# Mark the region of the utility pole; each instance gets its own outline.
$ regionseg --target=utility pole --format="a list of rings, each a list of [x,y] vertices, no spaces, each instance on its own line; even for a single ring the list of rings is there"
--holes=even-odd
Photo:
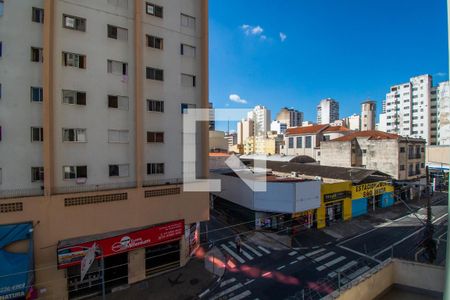
[[[427,210],[427,219],[423,242],[422,241],[422,246],[424,247],[427,254],[429,264],[432,264],[436,258],[436,243],[433,238],[434,232],[434,227],[432,223],[431,197],[429,174],[428,165],[426,168],[426,190]]]

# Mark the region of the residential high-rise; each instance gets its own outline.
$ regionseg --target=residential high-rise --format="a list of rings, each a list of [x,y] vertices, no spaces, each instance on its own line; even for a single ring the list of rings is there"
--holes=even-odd
[[[249,119],[243,119],[237,123],[237,144],[239,145],[243,145],[249,137],[254,136],[254,124],[253,120]]]
[[[357,131],[361,130],[361,116],[356,114],[352,114],[354,115],[347,117],[343,119],[344,126],[351,130],[355,130]]]
[[[1,1],[0,28],[1,53],[0,68],[0,226],[31,226],[26,235],[33,241],[27,255],[17,256],[17,264],[9,272],[34,275],[36,288],[45,292],[41,298],[65,299],[101,293],[101,276],[108,278],[107,293],[118,286],[127,285],[164,271],[184,265],[199,242],[199,222],[209,218],[208,192],[185,192],[183,188],[183,116],[186,108],[208,108],[208,0],[191,1],[179,0],[164,1],[124,0],[91,1],[35,0],[30,1]],[[191,136],[197,146],[197,161],[189,162],[197,167],[197,177],[207,177],[208,123],[203,121],[200,131]],[[80,279],[80,262],[83,252],[95,243],[101,248],[107,268],[103,272],[97,259],[85,279]],[[19,286],[29,287],[27,282],[14,282]],[[27,290],[14,290],[15,296]],[[153,260],[156,252],[162,259]]]
[[[450,81],[446,81],[439,84],[436,88],[436,101],[437,115],[434,115],[434,109],[432,105],[431,110],[432,108],[431,117],[431,123],[437,118],[436,135],[437,141],[436,145],[450,145]],[[433,101],[434,96],[433,91],[431,96]],[[433,130],[433,126],[431,129]]]
[[[267,132],[270,131],[271,113],[271,111],[266,108],[266,107],[258,105],[259,106],[255,106],[253,110],[248,113],[248,118],[249,120],[253,120],[254,128],[254,135],[257,136],[266,135]]]
[[[213,103],[209,102],[209,107],[210,111],[209,116],[210,121],[209,122],[209,130],[211,131],[215,131],[215,115],[213,105]]]
[[[301,126],[304,118],[303,117],[303,112],[301,112],[293,108],[291,108],[283,107],[277,115],[275,120],[280,122],[286,124],[288,128],[290,127],[294,127]]]
[[[271,124],[270,130],[272,131],[276,131],[278,135],[279,134],[284,134],[287,128],[287,124],[282,122],[278,120],[274,120],[276,121],[272,121]]]
[[[377,102],[368,100],[368,101],[363,102],[361,105],[361,131],[371,130],[375,130],[376,118],[376,103]]]
[[[339,119],[339,103],[335,100],[330,98],[326,98],[326,99],[321,100],[318,106],[317,107],[317,123],[320,124],[329,124]]]

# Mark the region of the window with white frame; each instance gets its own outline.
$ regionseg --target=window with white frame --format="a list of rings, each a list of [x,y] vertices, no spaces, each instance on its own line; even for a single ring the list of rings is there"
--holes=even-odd
[[[196,85],[196,77],[195,75],[185,74],[181,74],[181,85],[185,87],[195,87]]]
[[[163,7],[149,2],[146,2],[146,12],[148,15],[152,15],[161,18],[163,18]]]
[[[85,32],[86,30],[86,19],[84,18],[64,14],[63,17],[63,27],[69,29]]]
[[[126,96],[108,95],[108,106],[109,108],[113,108],[121,110],[128,110],[129,108],[129,98]]]
[[[184,27],[194,30],[195,30],[196,26],[196,21],[195,17],[190,16],[185,14],[181,14],[181,26]]]
[[[107,63],[107,72],[112,74],[119,75],[128,75],[128,67],[127,63],[119,61],[112,60],[108,60]]]
[[[72,128],[63,128],[63,142],[78,142],[82,143],[83,142],[87,142],[86,133],[86,129]]]
[[[87,166],[63,166],[63,176],[64,180],[67,180],[81,178],[87,178]]]
[[[109,131],[108,129],[108,142],[111,143],[129,143],[129,130],[114,130],[110,129]]]
[[[31,167],[31,181],[33,182],[44,181],[44,168],[42,167]]]
[[[44,138],[43,133],[43,128],[41,127],[31,127],[31,141],[34,142],[42,142]]]
[[[181,50],[180,48],[181,54],[182,55],[188,57],[195,57],[196,55],[196,47],[185,44],[181,44]]]
[[[44,23],[44,9],[40,8],[32,7],[32,21],[38,23]]]
[[[63,52],[62,54],[63,60],[63,65],[66,66],[74,67],[82,69],[85,69],[86,67],[86,56],[81,54],[71,53],[67,52]]]
[[[164,112],[164,101],[156,100],[152,100],[148,99],[147,102],[147,111],[152,112]]]
[[[149,175],[160,174],[164,174],[164,163],[148,163],[147,166],[147,174]]]
[[[129,164],[111,164],[113,165],[109,165],[109,177],[128,177],[129,175]]]
[[[65,104],[77,105],[81,105],[85,106],[86,104],[86,92],[75,91],[71,90],[63,90],[62,93],[62,102]]]
[[[43,48],[33,47],[31,47],[31,61],[34,62],[38,62],[42,63],[43,61]]]
[[[125,41],[129,40],[128,39],[128,29],[112,25],[107,25],[108,38],[120,40]]]
[[[31,102],[43,102],[43,88],[41,87],[31,87]]]

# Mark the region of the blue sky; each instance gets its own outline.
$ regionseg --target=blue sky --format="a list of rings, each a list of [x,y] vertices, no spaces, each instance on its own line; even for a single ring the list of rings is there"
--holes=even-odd
[[[284,0],[280,1],[258,0],[210,0],[210,99],[216,108],[249,108],[259,104],[264,105],[272,110],[272,120],[282,106],[293,107],[305,112],[305,119],[315,121],[315,107],[322,98],[331,97],[340,101],[341,118],[360,111],[360,103],[368,98],[378,101],[380,110],[382,101],[391,85],[406,82],[412,76],[427,73],[433,75],[435,83],[448,80],[448,43],[446,5],[446,0]],[[233,99],[244,103],[230,101],[230,95],[234,95]],[[219,128],[224,130],[224,124],[220,124]]]

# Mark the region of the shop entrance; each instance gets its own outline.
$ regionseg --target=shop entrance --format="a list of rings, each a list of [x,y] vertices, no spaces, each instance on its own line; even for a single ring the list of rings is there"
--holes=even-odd
[[[177,239],[177,241],[169,243],[146,248],[146,259],[145,263],[146,267],[146,276],[148,277],[166,271],[180,267],[180,243]]]
[[[110,256],[104,258],[105,286],[107,292],[110,292],[113,288],[124,285],[128,285],[128,252],[124,253]]]
[[[330,224],[340,220],[343,220],[343,201],[337,201],[339,202],[328,203],[325,208],[326,214],[326,222],[327,226]]]
[[[374,202],[375,202],[375,206],[376,208],[381,207],[382,195],[375,195],[375,197],[372,196],[368,197],[368,211],[372,211],[374,206]]]

